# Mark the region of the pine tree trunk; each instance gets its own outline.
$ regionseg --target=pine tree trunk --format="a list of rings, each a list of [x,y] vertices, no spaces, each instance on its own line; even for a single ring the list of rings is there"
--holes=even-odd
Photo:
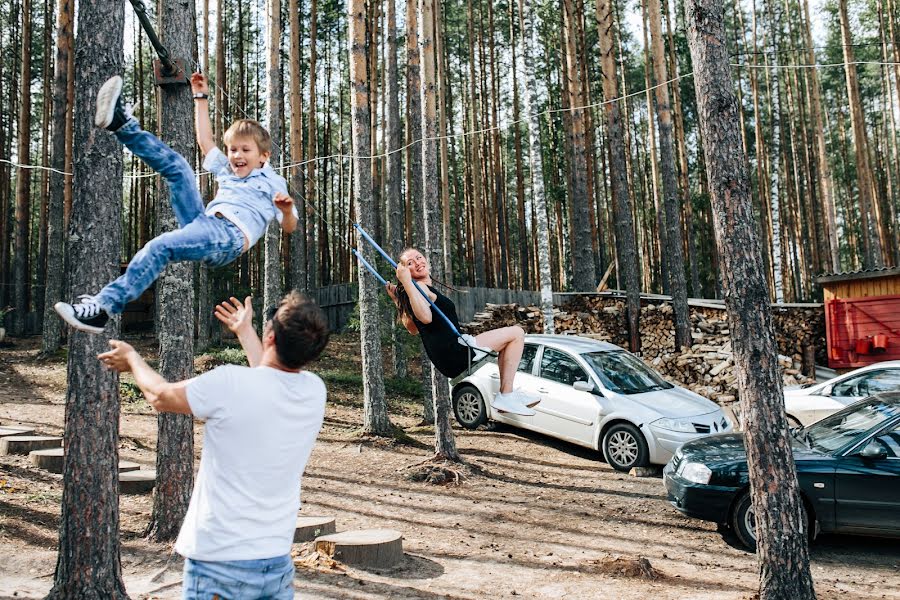
[[[40,200],[38,238],[38,260],[35,269],[37,288],[33,293],[33,300],[38,329],[42,331],[44,318],[48,241],[49,181],[49,163],[50,121],[52,100],[51,85],[53,71],[52,58],[52,32],[55,9],[54,0],[44,0],[43,44],[45,60],[42,69],[41,147],[41,164],[44,168],[41,173],[40,188],[38,194]]]
[[[442,282],[446,270],[443,261],[443,233],[440,185],[438,169],[438,129],[436,100],[437,86],[435,67],[436,55],[434,33],[434,0],[419,0],[419,34],[420,64],[422,80],[421,93],[422,112],[421,117],[423,137],[422,148],[422,164],[423,198],[425,237],[428,241],[428,258],[433,276]],[[450,460],[459,460],[450,419],[450,407],[449,384],[445,376],[430,365],[435,424],[435,455]]]
[[[479,133],[472,133],[469,140],[471,151],[469,159],[469,167],[471,171],[471,191],[470,204],[472,208],[472,231],[474,282],[476,287],[481,287],[485,285],[486,266],[485,251],[485,243],[483,233],[483,214],[481,204],[482,191],[481,162],[481,137]],[[477,119],[479,98],[476,88],[475,45],[474,12],[471,0],[467,0],[467,25],[468,55],[470,83],[470,107],[468,125],[470,131],[475,131],[481,128]]]
[[[190,415],[159,413],[158,418],[158,435],[156,465],[157,483],[153,499],[153,511],[146,535],[155,541],[170,541],[176,538],[189,503],[193,482],[193,421]],[[193,264],[178,261],[167,266],[157,284],[157,318],[160,364],[159,373],[169,381],[179,381],[193,377]],[[177,152],[186,157],[194,157],[193,105],[189,85],[161,87],[160,94],[160,136]],[[160,33],[174,57],[188,60],[194,56],[196,45],[194,4],[187,7],[169,0],[160,3]],[[170,190],[163,184],[157,204],[157,234],[176,229],[178,225],[171,207]]]
[[[41,351],[44,355],[53,353],[61,346],[65,323],[56,316],[53,306],[57,302],[63,300],[65,282],[64,201],[66,182],[63,174],[66,170],[66,127],[68,72],[73,39],[72,34],[73,3],[69,0],[59,0],[57,22],[56,54],[53,87],[51,165],[54,170],[50,175],[50,183],[48,209],[48,247],[44,304],[46,312],[44,319]]]
[[[444,21],[442,13],[441,3],[437,2],[434,6],[434,21],[437,87],[437,100],[439,109],[438,124],[440,159],[442,226],[442,260],[446,268],[444,281],[453,284],[454,280],[452,265],[452,255],[450,249],[451,242],[450,191],[450,182],[449,178],[450,164],[447,131],[447,116],[450,109],[447,105],[447,82],[445,72],[446,58],[444,44]]]
[[[290,121],[291,161],[295,163],[303,160],[303,142],[302,75],[301,71],[302,47],[299,0],[289,0],[290,52],[290,104],[291,116]],[[305,172],[304,165],[291,168],[290,183],[295,196],[295,202],[298,212],[298,221],[296,230],[291,234],[291,267],[290,280],[292,288],[304,293],[308,293],[307,254],[307,232],[308,228],[305,183]]]
[[[782,399],[783,394],[760,247],[752,214],[750,183],[742,147],[724,30],[722,5],[710,0],[688,0],[685,6],[688,40],[692,58],[707,175],[709,179],[717,244],[722,262],[721,271],[731,332],[742,409],[747,425],[745,436],[752,500],[756,518],[757,548],[760,564],[760,600],[815,598],[809,567],[806,526],[800,525],[802,508]]]
[[[869,160],[868,142],[859,87],[851,34],[847,10],[846,0],[839,0],[839,13],[845,65],[847,91],[856,162],[859,208],[863,228],[864,268],[880,268],[884,263],[883,251],[885,244],[882,233],[879,205]]]
[[[371,146],[370,139],[369,90],[365,41],[367,13],[364,0],[351,0],[349,4],[349,34],[348,38],[351,88],[350,92],[353,148],[353,193],[359,213],[359,223],[367,231],[372,231],[377,218],[372,195],[372,184],[369,153]],[[378,303],[379,283],[360,267],[359,280],[360,336],[361,342],[364,396],[363,415],[363,428],[365,433],[382,436],[391,435],[393,427],[388,417],[383,379],[379,322],[381,318]],[[375,260],[375,253],[370,244],[362,244],[362,255],[372,264]]]
[[[422,167],[421,162],[422,150],[420,141],[422,137],[420,63],[418,32],[418,19],[417,0],[406,0],[406,59],[407,109],[406,114],[407,136],[407,188],[407,244],[411,239],[413,244],[424,244],[428,242],[424,237],[424,212],[416,209],[423,196]]]
[[[388,43],[386,67],[386,132],[387,140],[386,149],[388,154],[386,164],[387,226],[387,238],[391,255],[398,258],[404,246],[404,217],[401,179],[403,175],[402,170],[402,154],[400,150],[402,143],[402,137],[399,107],[399,78],[397,60],[396,0],[387,0],[387,33]],[[407,365],[401,340],[408,333],[400,330],[395,320],[391,320],[391,336],[392,360],[396,377],[406,377]]]
[[[213,307],[209,275],[209,267],[201,262],[194,266],[194,275],[196,279],[197,301],[196,321],[197,327],[194,351],[199,352],[205,351],[210,346],[210,332],[214,324]],[[202,27],[202,46],[200,57],[201,68],[204,73],[209,73],[210,19],[210,0],[203,0]],[[209,174],[201,174],[199,178],[201,197],[205,205],[211,198],[212,185]],[[194,155],[199,156],[198,163],[202,163],[202,156],[196,150]],[[215,110],[221,110],[218,106]]]
[[[84,598],[102,600],[127,598],[122,579],[119,533],[118,452],[119,403],[117,375],[102,366],[95,355],[108,349],[107,336],[73,332],[70,336],[65,424],[65,449],[58,557],[53,587],[48,595],[50,599]],[[122,149],[113,136],[93,128],[93,111],[97,90],[110,74],[123,72],[123,53],[124,5],[90,0],[81,0],[78,9],[78,34],[73,61],[76,66],[74,136],[74,190],[68,251],[71,258],[71,295],[94,292],[118,275],[122,197]],[[119,321],[115,318],[109,328],[114,336]]]
[[[311,0],[310,13],[309,104],[309,116],[307,134],[307,154],[305,158],[307,162],[306,183],[307,210],[306,221],[307,290],[314,290],[320,283],[318,276],[318,263],[316,233],[317,227],[321,236],[323,232],[321,223],[315,218],[311,207],[317,207],[317,192],[318,186],[316,170],[318,163],[314,159],[318,156],[317,147],[317,110],[316,91],[317,69],[317,40],[318,4],[317,0]]]
[[[518,288],[523,289],[530,289],[530,281],[528,231],[526,223],[525,189],[524,178],[524,167],[522,159],[522,126],[520,122],[521,116],[519,105],[520,101],[519,88],[517,72],[519,68],[517,52],[516,24],[514,12],[514,3],[510,1],[508,10],[510,43],[510,49],[512,56],[512,73],[513,105],[514,143],[517,221],[518,227]],[[518,35],[522,36],[521,30]]]
[[[31,212],[31,169],[18,169],[16,176],[15,231],[14,264],[13,262],[14,301],[13,326],[11,331],[12,335],[25,335],[29,305],[30,234]],[[20,163],[30,164],[31,118],[31,37],[32,25],[31,0],[22,0],[21,8],[22,22],[21,36],[20,99],[17,130],[18,134],[17,155]]]
[[[528,119],[529,153],[531,168],[532,206],[537,216],[535,223],[536,227],[532,229],[537,241],[537,258],[544,333],[551,334],[555,333],[553,310],[553,293],[550,263],[550,240],[545,193],[539,117],[533,103],[537,93],[534,61],[540,46],[539,35],[534,19],[536,13],[531,10],[527,0],[518,0],[520,30],[518,61],[516,65],[517,71],[525,76],[525,84],[523,88],[523,109]]]
[[[272,151],[269,159],[271,166],[280,166],[282,162],[281,147],[283,142],[282,123],[284,108],[281,63],[281,0],[266,0],[268,28],[267,67],[267,106],[268,128],[272,141]],[[266,309],[277,305],[284,293],[282,282],[281,229],[275,221],[269,223],[265,236],[264,257],[264,305]]]
[[[673,301],[675,333],[675,348],[687,348],[692,344],[690,315],[688,306],[684,264],[681,210],[677,187],[674,156],[673,125],[668,86],[665,82],[669,79],[665,61],[660,8],[659,0],[647,0],[648,16],[650,27],[653,65],[657,88],[655,89],[659,135],[661,173],[666,219],[666,233],[667,247],[664,252],[669,258],[670,291]]]
[[[616,242],[620,284],[624,283],[627,294],[627,322],[629,334],[629,347],[632,352],[640,352],[640,332],[639,328],[640,306],[640,279],[632,211],[632,205],[627,176],[626,154],[622,121],[618,101],[612,101],[618,97],[618,89],[613,48],[614,25],[611,0],[597,0],[596,11],[599,32],[601,63],[603,78],[604,111],[606,118],[606,128],[610,150],[610,173],[612,192],[615,203]]]

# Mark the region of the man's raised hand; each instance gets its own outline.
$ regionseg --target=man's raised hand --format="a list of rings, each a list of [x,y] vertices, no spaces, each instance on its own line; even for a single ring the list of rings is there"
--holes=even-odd
[[[120,373],[131,371],[130,359],[132,355],[136,355],[135,349],[128,343],[118,340],[110,340],[109,344],[112,348],[112,350],[99,354],[98,359],[107,367]]]
[[[237,335],[244,329],[252,330],[253,327],[252,322],[253,313],[251,297],[248,295],[242,304],[236,297],[231,297],[229,301],[223,302],[216,306],[215,311],[215,316],[219,320],[231,331]]]

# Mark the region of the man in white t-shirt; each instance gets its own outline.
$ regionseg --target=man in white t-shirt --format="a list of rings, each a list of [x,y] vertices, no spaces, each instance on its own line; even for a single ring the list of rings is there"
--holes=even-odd
[[[243,304],[235,298],[216,307],[216,316],[239,336],[250,366],[225,365],[192,379],[170,383],[149,367],[133,347],[121,341],[111,340],[112,350],[98,356],[109,367],[120,372],[130,371],[150,404],[159,412],[190,414],[206,421],[200,465],[189,506],[174,548],[185,557],[183,599],[292,599],[294,569],[290,551],[300,500],[301,477],[324,418],[326,390],[321,378],[301,368],[320,354],[329,338],[327,319],[314,302],[295,292],[284,298],[277,309],[270,309],[261,341],[252,326],[252,308],[249,296]]]

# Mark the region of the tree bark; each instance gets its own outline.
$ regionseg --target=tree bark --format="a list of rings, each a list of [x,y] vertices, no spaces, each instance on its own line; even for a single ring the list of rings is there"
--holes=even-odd
[[[838,4],[845,65],[845,72],[852,132],[855,153],[860,216],[862,220],[864,259],[864,268],[879,268],[883,266],[885,241],[882,237],[881,217],[869,157],[868,142],[859,87],[846,1],[839,0]]]
[[[613,44],[614,26],[611,0],[596,0],[596,13],[599,33],[605,116],[610,155],[610,175],[612,191],[615,204],[616,240],[619,282],[626,287],[627,324],[629,333],[629,347],[632,352],[640,352],[640,280],[638,258],[636,249],[631,197],[628,184],[625,148],[622,120],[620,113]]]
[[[59,0],[57,22],[56,53],[53,88],[51,162],[50,184],[48,210],[48,247],[45,290],[45,311],[41,350],[42,354],[51,354],[60,348],[64,331],[64,322],[57,317],[53,308],[55,303],[62,300],[65,283],[65,267],[64,220],[66,177],[66,128],[68,70],[73,40],[72,29],[73,3],[69,0]]]
[[[370,138],[369,92],[366,47],[366,11],[365,0],[349,0],[349,28],[348,43],[351,87],[350,91],[353,149],[353,192],[359,212],[359,223],[367,231],[373,230],[377,217],[372,196],[372,183],[369,152],[371,147]],[[359,289],[360,331],[362,358],[364,396],[363,415],[363,431],[369,435],[390,436],[393,428],[387,414],[382,369],[380,331],[380,313],[378,304],[379,284],[359,266]],[[362,255],[372,264],[375,260],[375,253],[370,244],[362,244]]]
[[[424,232],[424,214],[415,208],[423,193],[422,170],[421,159],[422,155],[421,142],[422,135],[421,106],[420,58],[418,36],[418,17],[417,0],[406,0],[406,57],[407,109],[406,114],[407,136],[407,206],[407,230],[406,243],[421,244],[425,243]]]
[[[809,567],[806,527],[802,522],[802,508],[783,404],[782,387],[760,248],[752,214],[749,177],[742,148],[723,22],[723,7],[712,0],[688,0],[685,6],[688,40],[693,63],[701,132],[711,195],[716,239],[722,264],[721,269],[742,409],[747,425],[745,436],[752,500],[756,518],[757,548],[760,566],[760,600],[815,598]]]
[[[421,95],[422,112],[421,117],[423,137],[422,148],[422,171],[425,238],[429,241],[427,252],[432,274],[437,280],[443,280],[446,270],[443,259],[443,233],[440,184],[438,169],[438,126],[436,110],[436,98],[437,86],[435,70],[434,0],[419,0],[419,33],[420,65],[422,78]],[[450,407],[449,384],[446,377],[439,372],[429,362],[434,409],[435,429],[435,455],[449,460],[460,461],[450,420]]]
[[[127,598],[122,579],[119,536],[118,449],[119,404],[117,375],[103,367],[95,355],[108,349],[107,337],[74,331],[70,334],[65,425],[65,451],[58,556],[53,587],[47,597],[53,599],[83,598],[100,600]],[[78,37],[75,44],[74,156],[73,203],[68,244],[73,295],[97,290],[118,275],[122,197],[122,151],[114,137],[93,127],[93,111],[97,90],[110,74],[123,72],[123,52],[124,5],[92,0],[81,0],[78,9]],[[117,330],[118,318],[109,326],[114,335]]]
[[[193,418],[189,415],[159,413],[158,418],[158,437],[156,462],[157,484],[154,495],[152,514],[146,535],[155,541],[170,541],[176,538],[189,503],[193,482]],[[179,381],[193,377],[193,264],[178,261],[167,266],[157,284],[157,319],[161,375],[170,381]],[[177,152],[186,157],[196,156],[193,129],[193,105],[189,85],[165,86],[160,89],[160,136]],[[186,64],[194,56],[196,45],[195,9],[193,3],[186,7],[180,3],[164,0],[160,5],[160,33],[173,57],[185,59]],[[178,227],[171,205],[170,189],[162,185],[157,204],[157,235]]]
[[[666,235],[667,247],[665,251],[669,261],[670,292],[673,300],[675,333],[675,348],[688,348],[692,342],[690,316],[687,300],[687,289],[685,277],[681,209],[677,186],[674,155],[673,126],[668,84],[668,75],[666,65],[662,32],[662,23],[659,0],[647,0],[651,37],[652,56],[656,85],[655,91],[659,132],[660,158],[663,199],[666,217]]]
[[[534,61],[540,47],[539,34],[534,22],[535,14],[528,4],[528,0],[518,0],[519,18],[521,32],[516,69],[525,76],[525,84],[523,88],[523,109],[527,115],[529,139],[529,154],[531,166],[532,205],[537,216],[533,233],[537,239],[537,257],[544,333],[553,334],[555,330],[553,311],[553,293],[550,263],[550,238],[545,193],[539,116],[534,105],[537,93]]]
[[[290,104],[291,116],[290,121],[291,161],[295,163],[303,161],[303,142],[302,75],[301,71],[302,47],[299,0],[289,0],[290,46]],[[307,244],[307,231],[309,227],[307,216],[305,181],[305,169],[302,164],[291,169],[290,182],[296,196],[295,201],[298,211],[298,221],[297,228],[291,235],[291,272],[290,280],[292,288],[304,293],[308,293]]]
[[[317,248],[316,237],[316,231],[318,226],[320,237],[323,233],[322,224],[314,218],[313,209],[317,204],[317,177],[316,173],[317,161],[313,159],[317,158],[317,106],[316,95],[317,65],[317,35],[318,11],[317,0],[311,0],[310,11],[310,21],[309,96],[309,116],[307,134],[307,154],[305,158],[307,162],[306,182],[307,212],[306,220],[307,228],[306,235],[307,267],[308,271],[307,290],[313,290],[319,285],[318,274],[318,262],[317,253],[312,250]]]
[[[267,66],[267,106],[268,128],[272,141],[272,148],[269,164],[280,166],[282,162],[281,147],[283,139],[282,126],[284,108],[283,95],[283,84],[281,66],[281,0],[266,0],[268,28]],[[264,300],[263,307],[267,309],[277,305],[283,295],[281,246],[282,236],[281,229],[276,222],[270,222],[265,235],[264,258]]]
[[[483,215],[481,203],[482,190],[481,163],[481,135],[476,132],[480,127],[477,117],[479,101],[476,85],[475,49],[474,40],[475,36],[474,21],[474,13],[472,0],[467,0],[467,26],[468,56],[470,83],[469,128],[472,132],[470,143],[471,154],[469,158],[469,166],[471,174],[471,190],[470,203],[472,210],[472,232],[474,281],[476,288],[485,285],[486,266],[485,253],[485,243],[483,233]]]
[[[19,168],[16,176],[15,201],[15,244],[13,268],[14,292],[13,335],[25,335],[29,304],[28,299],[30,288],[29,282],[30,250],[29,246],[31,215],[31,169]],[[31,37],[32,27],[31,0],[22,0],[21,9],[22,22],[21,39],[20,92],[20,100],[17,132],[18,136],[17,153],[19,163],[30,164],[31,118]]]

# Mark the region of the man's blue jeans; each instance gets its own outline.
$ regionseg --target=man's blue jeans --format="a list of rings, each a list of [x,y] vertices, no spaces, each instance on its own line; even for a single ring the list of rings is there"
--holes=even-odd
[[[100,291],[95,297],[95,301],[110,314],[121,313],[128,302],[137,298],[152,285],[170,262],[181,261],[200,261],[215,267],[230,263],[240,255],[243,249],[244,235],[230,220],[203,214],[204,206],[195,182],[194,172],[185,159],[153,135],[141,129],[137,121],[131,117],[114,135],[137,156],[162,176],[169,186],[171,204],[180,228],[167,232],[149,241],[131,260],[125,273]]]
[[[214,562],[185,559],[183,575],[183,600],[293,600],[294,594],[293,581],[295,570],[290,554],[268,559]]]

